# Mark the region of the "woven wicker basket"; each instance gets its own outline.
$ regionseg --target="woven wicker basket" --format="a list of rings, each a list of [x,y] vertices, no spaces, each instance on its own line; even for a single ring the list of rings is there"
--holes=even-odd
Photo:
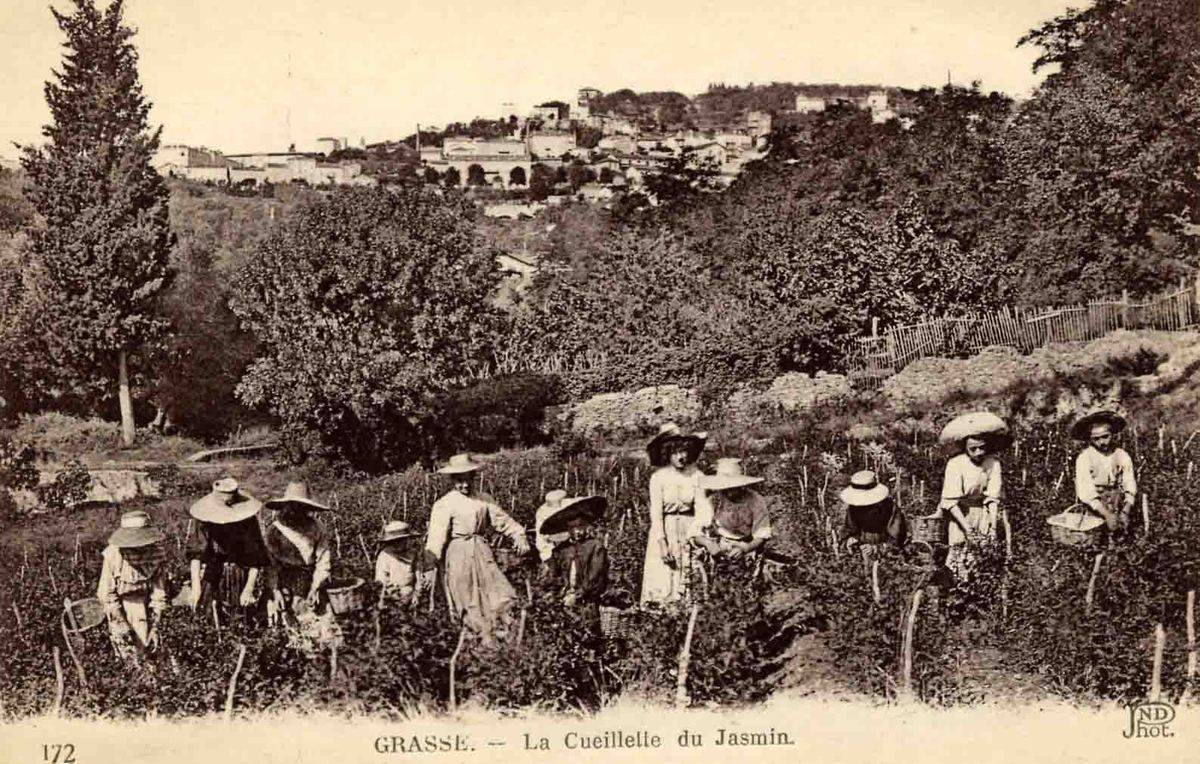
[[[923,516],[914,516],[909,518],[910,530],[910,538],[915,542],[922,542],[930,545],[947,543],[947,525],[946,520],[942,513],[939,511],[932,514]]]
[[[365,608],[367,596],[367,588],[363,579],[356,577],[348,580],[332,580],[326,590],[331,608],[335,614],[343,614],[357,611]]]
[[[604,606],[600,606],[600,623],[601,631],[606,637],[617,638],[624,636],[627,630],[629,619],[635,610]]]
[[[80,633],[85,632],[102,623],[105,619],[103,607],[97,598],[88,598],[70,602],[69,611],[65,607],[61,617],[64,629],[70,633]]]
[[[1090,549],[1098,546],[1104,535],[1106,524],[1102,519],[1088,514],[1081,505],[1076,504],[1059,514],[1047,518],[1052,539],[1059,544],[1081,549]]]

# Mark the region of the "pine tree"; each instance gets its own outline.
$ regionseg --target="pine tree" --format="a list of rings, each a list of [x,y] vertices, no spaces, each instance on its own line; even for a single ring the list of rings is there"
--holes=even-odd
[[[143,96],[137,70],[137,53],[130,41],[135,31],[123,24],[123,0],[115,0],[103,11],[91,0],[75,0],[72,13],[51,12],[67,38],[63,64],[44,88],[52,119],[43,129],[44,147],[23,147],[23,164],[30,180],[29,196],[43,222],[33,230],[30,277],[36,284],[41,347],[58,376],[57,383],[64,393],[95,396],[111,389],[112,377],[117,376],[124,444],[131,445],[135,431],[129,387],[129,358],[136,351],[154,351],[170,329],[159,308],[160,298],[173,276],[168,257],[174,241],[168,223],[168,189],[149,161],[159,146],[161,128],[151,131],[146,120],[150,106]]]

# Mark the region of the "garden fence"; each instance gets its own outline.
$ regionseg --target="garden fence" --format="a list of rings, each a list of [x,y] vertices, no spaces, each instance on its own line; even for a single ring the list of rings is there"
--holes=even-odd
[[[1117,329],[1152,329],[1176,331],[1200,324],[1200,279],[1195,286],[1182,282],[1178,287],[1144,302],[1131,302],[1126,295],[1120,300],[1094,301],[1086,305],[1052,308],[1028,308],[1006,307],[992,313],[937,319],[914,324],[895,326],[878,335],[856,339],[851,348],[847,363],[848,376],[858,387],[876,387],[913,361],[927,356],[949,356],[974,352],[989,346],[1010,346],[1024,353],[1053,342],[1087,341]]]

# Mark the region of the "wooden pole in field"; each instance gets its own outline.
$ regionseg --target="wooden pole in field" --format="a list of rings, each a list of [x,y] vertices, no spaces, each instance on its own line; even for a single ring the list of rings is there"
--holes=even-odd
[[[1005,544],[1006,560],[1011,560],[1012,556],[1012,529],[1006,509],[1000,510],[1000,518],[1005,531]]]
[[[64,640],[82,686],[87,689],[89,685],[85,670],[75,651],[73,643],[74,633],[78,631],[78,626],[71,608],[70,600],[64,598],[64,610],[65,620],[60,619],[60,623]],[[67,629],[68,620],[71,627],[71,633]]]
[[[1153,664],[1151,682],[1147,698],[1151,702],[1159,702],[1161,695],[1161,683],[1162,661],[1166,637],[1164,628],[1161,623],[1156,623],[1154,631]]]
[[[902,678],[900,692],[902,697],[909,699],[913,698],[912,681],[912,673],[914,650],[915,631],[919,608],[923,593],[923,589],[919,589],[914,593],[903,639],[903,653]]]
[[[60,659],[60,649],[55,645],[52,649],[53,659],[56,681],[56,692],[51,712],[52,716],[56,717],[60,715],[62,705],[65,691],[65,682]]]
[[[224,709],[224,720],[227,722],[231,720],[232,716],[237,679],[242,668],[247,647],[243,644],[239,646],[239,652],[234,671],[229,682]]]
[[[364,559],[369,567],[371,564],[371,558],[363,536],[360,531],[357,535],[360,547],[364,555]]]
[[[689,701],[686,685],[688,671],[690,660],[691,646],[698,614],[699,604],[697,603],[692,606],[684,642],[678,660],[677,680],[675,698],[675,706],[680,707],[686,707]]]
[[[1142,511],[1144,534],[1149,537],[1150,531],[1150,519],[1148,497],[1145,493],[1142,496]]]
[[[333,641],[330,646],[330,660],[329,683],[333,684],[336,678],[338,663],[337,642]]]
[[[1092,572],[1086,591],[1085,598],[1085,608],[1090,611],[1094,600],[1095,588],[1104,555],[1103,551],[1095,556]]]
[[[11,608],[14,613],[17,625],[18,630],[23,629],[23,620],[16,602],[11,603]]]
[[[457,663],[463,644],[467,627],[465,617],[460,630],[459,637],[454,651],[451,657],[449,667],[449,704],[452,711],[457,709],[456,682],[456,671]]]
[[[216,599],[214,598],[211,602],[211,612],[219,643],[221,640],[221,629]]]
[[[1196,637],[1195,618],[1195,607],[1196,593],[1194,589],[1188,591],[1186,602],[1186,630],[1188,642],[1188,654],[1184,693],[1181,699],[1181,705],[1189,701],[1191,697],[1192,687],[1197,671],[1197,665],[1200,660]]]
[[[871,579],[874,601],[878,604],[882,602],[882,597],[879,579],[879,560],[874,560],[872,564],[871,573]]]

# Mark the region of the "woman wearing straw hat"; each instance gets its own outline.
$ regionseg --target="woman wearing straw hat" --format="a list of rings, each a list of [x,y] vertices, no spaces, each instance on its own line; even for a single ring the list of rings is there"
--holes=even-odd
[[[381,585],[380,599],[381,603],[389,600],[410,604],[415,593],[416,576],[415,572],[416,562],[411,542],[418,534],[405,522],[397,519],[386,524],[379,537],[380,547],[375,566],[375,581]]]
[[[240,595],[235,604],[245,608],[264,603],[265,597],[254,594],[260,571],[270,564],[258,516],[262,506],[261,502],[243,492],[234,478],[227,477],[214,482],[210,493],[193,504],[189,510],[196,529],[189,537],[187,556],[190,560],[192,608],[206,607],[209,601],[220,601],[222,597],[231,597],[234,591],[240,588]]]
[[[692,560],[691,541],[712,518],[712,509],[700,481],[704,474],[695,466],[707,438],[706,433],[686,433],[673,423],[666,423],[646,446],[651,466],[659,468],[650,477],[650,525],[644,562],[641,603],[669,604],[679,602],[687,595]]]
[[[488,498],[474,494],[475,475],[481,466],[465,453],[452,456],[437,472],[449,477],[454,487],[434,503],[430,515],[425,548],[425,564],[431,567],[443,562],[443,579],[451,616],[455,621],[464,620],[469,629],[486,644],[492,644],[497,636],[506,633],[511,610],[517,599],[515,591],[496,563],[492,550],[483,535],[489,527],[509,537],[522,555],[531,551],[524,528]]]
[[[1071,433],[1074,438],[1089,443],[1078,455],[1075,465],[1075,488],[1078,502],[1105,519],[1110,535],[1127,531],[1137,492],[1133,463],[1129,453],[1116,445],[1115,438],[1126,426],[1126,420],[1115,412],[1103,410],[1084,415],[1072,425]]]
[[[547,493],[544,502],[535,512],[535,544],[542,566],[542,573],[548,573],[547,563],[550,561],[555,545],[566,539],[566,535],[562,533],[546,534],[542,527],[545,520],[561,508],[563,500],[567,498],[567,492],[558,488]]]
[[[715,474],[703,477],[701,482],[712,507],[711,520],[706,524],[704,518],[698,517],[697,522],[702,523],[701,532],[694,540],[715,556],[723,556],[735,559],[755,554],[772,536],[772,527],[766,500],[750,486],[763,482],[763,478],[745,475],[739,458],[722,458],[717,460]]]
[[[608,565],[607,552],[603,544],[589,533],[589,528],[603,517],[608,501],[602,496],[586,496],[562,500],[560,509],[548,517],[543,524],[543,530],[548,533],[563,535],[563,540],[554,547],[548,566],[550,577],[561,583],[564,605],[577,608],[586,622],[598,632],[600,624],[600,600],[608,585]]]
[[[325,588],[331,574],[332,558],[327,532],[312,514],[331,511],[329,507],[312,499],[304,482],[292,482],[287,485],[283,496],[266,502],[266,507],[276,512],[275,519],[267,529],[264,537],[271,562],[268,585],[274,596],[275,616],[282,615],[292,618],[302,611],[320,614],[329,608]]]
[[[1001,466],[995,455],[1010,441],[1007,424],[990,412],[973,412],[959,416],[946,425],[939,438],[940,442],[953,445],[961,452],[947,461],[939,510],[949,515],[947,566],[960,581],[968,578],[977,559],[978,547],[995,542],[997,521],[1002,495]]]
[[[881,545],[890,543],[902,547],[906,536],[906,526],[903,517],[890,496],[890,491],[886,485],[878,481],[876,473],[870,470],[863,470],[852,474],[849,485],[838,494],[845,511],[841,538],[849,551],[858,547],[865,563],[869,564]]]
[[[136,510],[122,514],[119,528],[111,534],[105,549],[97,594],[108,620],[111,640],[121,658],[134,659],[157,643],[157,627],[166,608],[166,555],[161,542],[166,538],[163,532],[152,526],[149,515],[145,511]]]

